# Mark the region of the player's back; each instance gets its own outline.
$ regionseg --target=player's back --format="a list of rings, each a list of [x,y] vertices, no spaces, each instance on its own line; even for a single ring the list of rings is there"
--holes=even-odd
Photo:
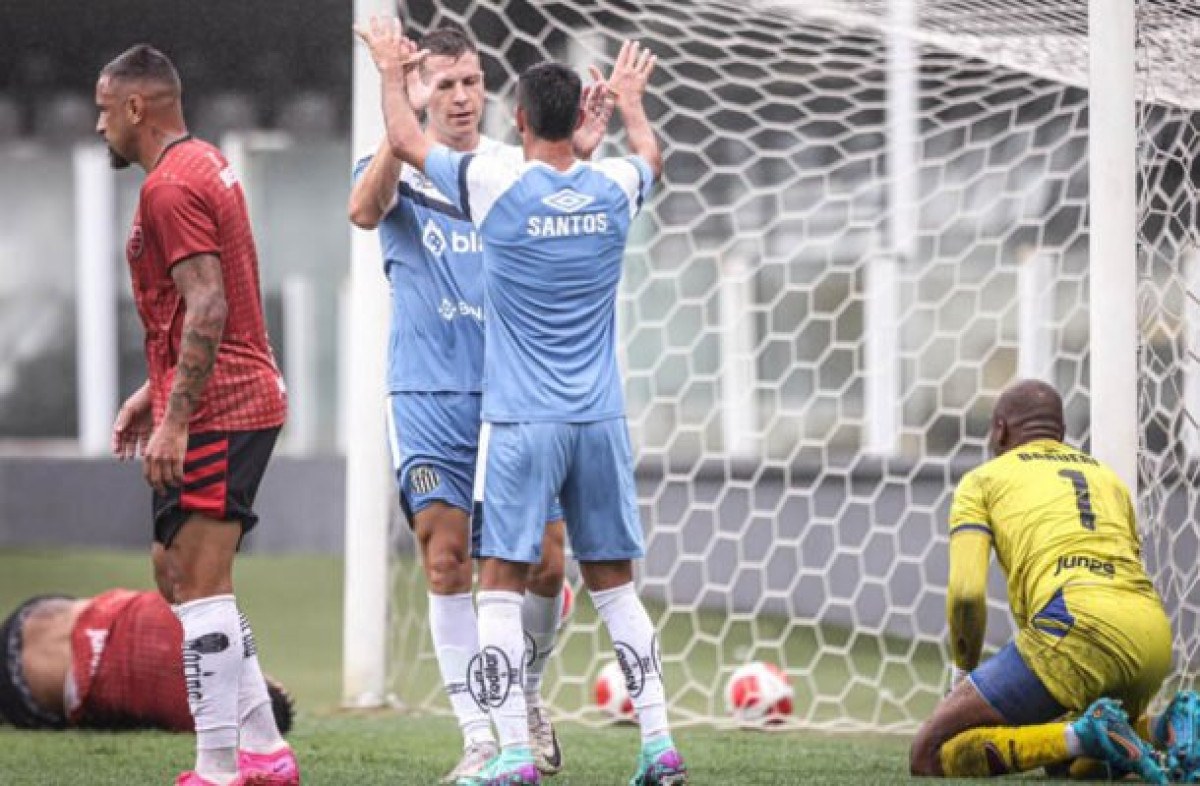
[[[181,660],[182,628],[170,607],[157,592],[141,592],[119,589],[97,595],[77,618],[72,635],[73,674],[75,694],[71,715],[72,722],[80,726],[115,727],[151,727],[190,732],[193,726],[187,703],[183,665]]]
[[[563,173],[540,162],[528,162],[520,169],[519,176],[493,203],[481,223],[485,247],[485,298],[488,326],[485,366],[484,419],[495,422],[537,421],[588,422],[624,416],[624,403],[616,357],[616,299],[629,227],[638,210],[648,174],[631,159],[614,159],[595,164],[579,162]]]
[[[1135,516],[1128,489],[1112,470],[1089,455],[1053,440],[1037,440],[1013,449],[967,474],[958,487],[951,516],[951,529],[973,525],[989,529],[998,558],[1008,578],[1010,604],[1018,624],[1024,624],[1030,614],[1044,608],[1062,587],[1088,585],[1158,598],[1142,564]]]

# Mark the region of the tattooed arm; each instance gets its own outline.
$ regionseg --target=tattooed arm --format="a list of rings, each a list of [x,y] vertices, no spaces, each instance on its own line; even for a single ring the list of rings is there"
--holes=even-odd
[[[151,486],[161,492],[168,486],[179,485],[182,481],[188,434],[188,425],[214,367],[227,315],[227,306],[219,257],[211,254],[199,254],[175,264],[171,270],[171,275],[186,304],[178,362],[172,388],[163,419],[151,438],[145,454],[144,473]]]

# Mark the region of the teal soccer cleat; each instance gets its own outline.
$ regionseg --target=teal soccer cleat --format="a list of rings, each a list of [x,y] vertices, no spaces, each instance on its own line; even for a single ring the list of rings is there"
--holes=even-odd
[[[1153,726],[1153,734],[1157,742],[1166,748],[1168,773],[1170,781],[1181,783],[1200,783],[1200,696],[1195,691],[1185,690],[1177,693]]]
[[[638,771],[629,782],[629,786],[685,786],[688,782],[687,770],[680,755],[669,736],[645,745],[641,752]]]
[[[541,782],[540,773],[535,765],[531,750],[527,747],[506,749],[490,760],[478,774],[459,777],[455,786],[538,786]]]
[[[1150,784],[1167,784],[1167,778],[1153,748],[1139,737],[1130,725],[1126,714],[1117,701],[1102,697],[1092,704],[1079,719],[1072,723],[1072,727],[1081,743],[1086,755],[1106,763],[1117,773],[1135,773]]]

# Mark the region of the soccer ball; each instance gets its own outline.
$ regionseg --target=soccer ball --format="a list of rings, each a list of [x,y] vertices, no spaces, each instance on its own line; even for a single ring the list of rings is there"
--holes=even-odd
[[[561,600],[560,610],[559,630],[565,625],[573,610],[574,604],[574,593],[569,582],[564,581],[562,592],[560,596]]]
[[[632,722],[635,718],[634,706],[626,686],[624,674],[618,662],[614,660],[608,663],[599,673],[594,686],[594,695],[597,706],[612,720]]]
[[[794,692],[785,673],[777,665],[756,661],[741,666],[732,673],[726,686],[725,696],[727,709],[740,724],[757,725],[782,723],[792,712]]]

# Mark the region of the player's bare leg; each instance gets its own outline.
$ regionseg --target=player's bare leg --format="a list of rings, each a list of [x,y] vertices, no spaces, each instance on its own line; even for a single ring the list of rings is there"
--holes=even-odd
[[[560,771],[563,764],[562,751],[553,727],[549,710],[541,699],[541,687],[544,673],[560,626],[562,609],[565,554],[565,525],[561,519],[547,524],[543,538],[541,562],[529,569],[526,591],[522,608],[522,622],[530,652],[526,665],[524,688],[531,742],[537,767],[543,774],[552,775]]]
[[[205,782],[223,786],[237,779],[238,697],[241,670],[242,634],[232,583],[233,560],[242,532],[240,525],[193,514],[181,527],[166,550],[164,566],[175,611],[183,627],[183,664],[189,704],[196,728],[197,748],[195,771],[182,775],[179,782],[187,784]]]
[[[233,560],[243,531],[239,522],[219,521],[194,513],[182,526],[167,549],[153,555],[159,585],[165,584],[184,630],[183,657],[189,704],[197,730],[197,758],[194,772],[181,775],[181,784],[207,782],[219,786],[234,783],[292,786],[300,782],[294,754],[278,732],[249,624],[237,608],[232,579]],[[239,740],[246,748],[239,755]]]
[[[671,737],[661,673],[661,661],[655,629],[634,587],[632,562],[628,560],[580,563],[582,575],[598,613],[604,621],[612,640],[617,660],[623,670],[641,729],[642,745],[638,768],[630,786],[681,786],[688,782],[687,771]]]
[[[469,551],[469,518],[465,511],[441,502],[434,502],[414,515],[414,529],[428,586],[429,619],[434,648],[445,689],[463,735],[464,751],[457,765],[442,779],[450,784],[460,777],[478,772],[498,751],[491,729],[489,717],[471,694],[468,671],[472,660],[478,652],[478,625],[472,593],[473,567]]]

